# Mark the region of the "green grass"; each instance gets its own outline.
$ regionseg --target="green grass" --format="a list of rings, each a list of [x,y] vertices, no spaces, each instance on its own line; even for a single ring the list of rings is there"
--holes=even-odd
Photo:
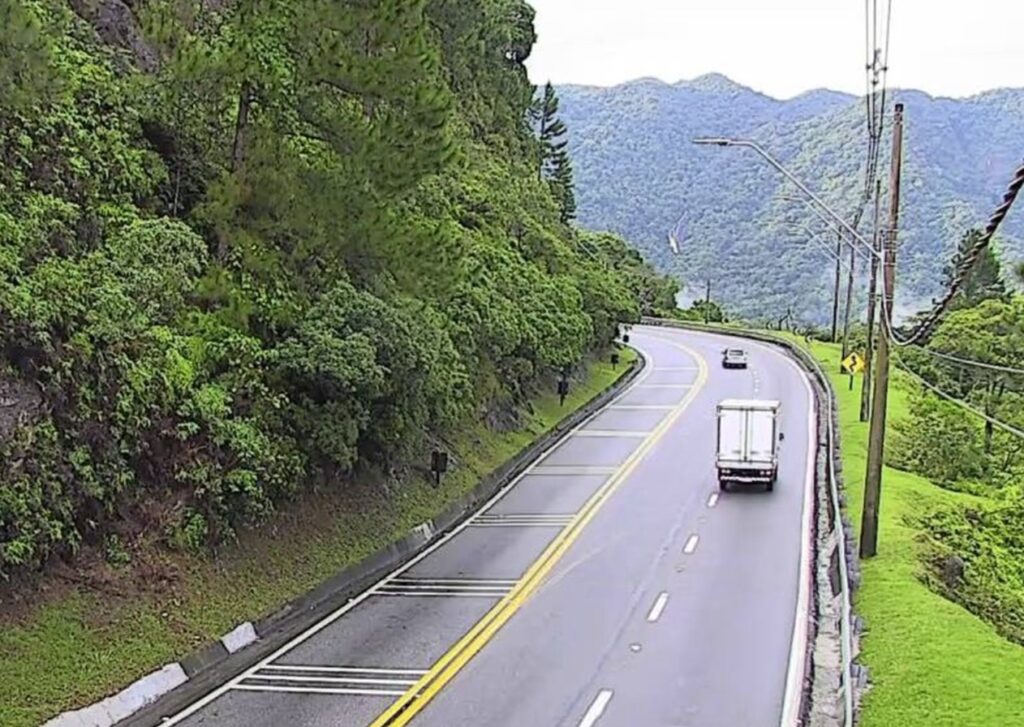
[[[450,503],[474,488],[479,480],[617,380],[637,356],[633,350],[624,350],[617,370],[602,362],[592,364],[583,381],[574,386],[563,408],[551,392],[537,397],[521,429],[500,435],[480,427],[455,437],[455,468],[438,489],[420,478],[395,487],[390,497],[382,497],[380,488],[360,487],[332,489],[315,494],[211,560],[152,555],[157,572],[177,574],[170,587],[115,596],[79,588],[41,599],[27,617],[0,625],[0,725],[7,727],[34,727],[59,712],[92,703],[158,667],[181,657],[197,646],[217,638],[238,623],[260,617],[318,585],[332,575],[403,536],[413,526],[437,515]]]
[[[915,475],[885,467],[881,502],[878,556],[863,563],[863,584],[856,597],[855,610],[866,619],[868,631],[862,641],[862,661],[868,665],[873,686],[864,699],[862,727],[999,727],[1024,724],[1024,649],[1001,638],[992,627],[957,605],[928,590],[919,580],[918,533],[912,523],[917,516],[933,507],[968,501],[970,496],[944,490]],[[841,427],[843,470],[851,515],[858,529],[863,497],[863,481],[866,462],[867,426],[859,421],[859,383],[853,392],[848,391],[848,377],[838,373],[839,347],[816,343],[812,350],[830,374],[838,397]],[[908,389],[898,376],[890,392],[889,423],[907,415]]]

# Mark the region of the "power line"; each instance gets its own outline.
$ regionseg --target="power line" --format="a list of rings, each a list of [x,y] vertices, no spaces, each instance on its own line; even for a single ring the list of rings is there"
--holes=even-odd
[[[985,369],[1005,373],[1024,376],[1024,369],[1017,368],[967,359],[956,356],[925,347],[917,347],[916,350],[925,352],[937,358],[943,359],[964,366]]]
[[[910,336],[904,339],[894,336],[889,337],[898,346],[906,346],[918,343],[931,334],[954,300],[982,254],[987,248],[995,234],[1005,219],[1024,185],[1024,162],[1017,169],[1001,202],[993,212],[982,235],[978,237],[973,246],[961,256],[949,288],[945,294],[922,319]],[[886,328],[891,331],[891,317]],[[885,305],[885,292],[891,292],[883,290],[883,305]],[[886,315],[891,315],[891,310]]]
[[[926,380],[907,366],[897,352],[893,351],[894,356],[900,369],[909,375],[918,383],[934,393],[991,424],[1019,438],[1024,440],[1024,431],[995,418],[973,407],[965,401],[949,394]]]

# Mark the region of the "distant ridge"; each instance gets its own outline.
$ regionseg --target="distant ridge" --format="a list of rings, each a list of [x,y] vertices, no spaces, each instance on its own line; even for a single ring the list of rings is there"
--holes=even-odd
[[[748,150],[695,147],[690,141],[696,136],[725,135],[757,139],[838,209],[851,217],[863,188],[864,111],[862,98],[829,89],[813,89],[786,100],[776,99],[739,84],[719,72],[670,83],[647,77],[609,88],[561,86],[559,90],[575,166],[581,225],[612,229],[629,237],[653,262],[700,287],[711,277],[714,290],[733,310],[751,315],[783,315],[789,306],[819,320],[831,293],[829,260],[806,243],[807,234],[785,219],[817,224],[800,205],[778,201],[778,195],[791,192],[780,176]],[[960,233],[971,225],[982,225],[1001,194],[1024,149],[1024,89],[997,89],[963,99],[935,98],[919,90],[890,90],[887,106],[898,99],[906,104],[907,138],[898,302],[906,311],[927,303],[940,289],[941,270]],[[1024,258],[1024,214],[1012,214],[1005,226],[1001,250],[1008,263]],[[678,222],[681,253],[674,257],[665,241]]]

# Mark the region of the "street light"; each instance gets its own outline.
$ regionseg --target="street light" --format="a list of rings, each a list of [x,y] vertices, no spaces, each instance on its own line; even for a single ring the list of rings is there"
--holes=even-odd
[[[792,173],[762,147],[754,141],[741,139],[717,138],[698,138],[693,140],[693,144],[726,147],[738,146],[752,149],[794,184],[855,239],[865,246],[872,254],[881,259],[881,255],[874,250],[872,244],[862,236],[837,213],[815,194]]]
[[[812,212],[835,232],[841,236],[845,234],[843,230],[827,217],[810,202],[804,198],[785,195],[779,195],[776,199],[789,202],[799,202],[803,204]],[[856,246],[852,246],[854,251],[863,259],[868,260],[863,252],[859,250]]]
[[[801,222],[797,224],[809,235],[809,240],[816,243],[821,247],[823,252],[827,253],[833,261],[834,261],[845,270],[849,270],[848,264],[838,255],[831,248],[829,244],[820,239],[820,233],[816,233],[807,225]]]

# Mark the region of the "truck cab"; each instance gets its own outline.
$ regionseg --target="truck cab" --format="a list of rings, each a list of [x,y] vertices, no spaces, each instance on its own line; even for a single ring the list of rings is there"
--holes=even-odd
[[[717,444],[716,467],[720,488],[725,491],[730,483],[747,484],[764,484],[767,491],[772,491],[778,476],[778,462],[779,444],[783,438],[780,427],[781,406],[779,401],[766,400],[728,399],[720,402],[717,408]]]

